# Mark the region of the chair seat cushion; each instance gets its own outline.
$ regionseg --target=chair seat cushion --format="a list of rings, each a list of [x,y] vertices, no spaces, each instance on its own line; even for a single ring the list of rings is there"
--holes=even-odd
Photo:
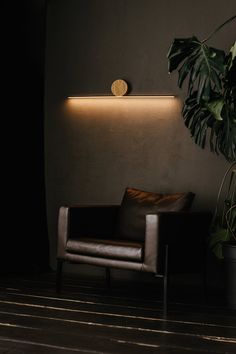
[[[97,257],[108,258],[123,260],[138,262],[143,262],[144,247],[144,243],[134,242],[129,242],[124,240],[108,239],[103,239],[89,238],[85,237],[87,238],[70,239],[67,241],[66,250],[71,253],[79,254]]]

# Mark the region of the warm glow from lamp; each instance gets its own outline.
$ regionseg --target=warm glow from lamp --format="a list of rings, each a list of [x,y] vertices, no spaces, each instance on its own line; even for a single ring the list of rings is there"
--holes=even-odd
[[[117,116],[120,119],[132,119],[142,115],[157,117],[164,120],[171,113],[180,111],[181,101],[173,95],[145,96],[124,96],[120,97],[116,96],[70,96],[66,101],[65,109],[73,115],[82,117],[94,115],[99,115],[99,117],[106,116],[113,117]]]

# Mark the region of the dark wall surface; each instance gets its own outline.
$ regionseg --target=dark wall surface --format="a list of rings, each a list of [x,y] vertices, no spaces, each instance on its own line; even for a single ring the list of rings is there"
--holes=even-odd
[[[47,27],[46,72],[46,111],[45,134],[47,204],[51,250],[51,264],[55,266],[58,209],[60,205],[74,203],[93,204],[112,204],[120,203],[126,186],[148,190],[165,192],[190,191],[197,193],[193,208],[197,210],[213,210],[220,181],[228,164],[221,156],[212,155],[208,147],[205,151],[195,145],[183,122],[181,112],[183,92],[179,91],[176,84],[177,75],[168,75],[168,65],[166,56],[171,43],[175,37],[188,37],[194,34],[202,40],[215,28],[236,12],[235,0],[229,0],[225,3],[212,0],[189,1],[145,0],[51,0],[48,8]],[[175,99],[105,100],[71,101],[66,98],[71,95],[111,95],[110,87],[113,81],[121,77],[129,83],[130,95],[174,94],[179,96]],[[229,25],[212,39],[211,45],[228,50],[235,40],[235,23]]]

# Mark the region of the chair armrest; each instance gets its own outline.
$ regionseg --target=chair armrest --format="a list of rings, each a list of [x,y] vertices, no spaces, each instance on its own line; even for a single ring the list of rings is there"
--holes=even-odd
[[[148,272],[157,273],[158,273],[158,264],[159,244],[160,246],[159,237],[160,233],[159,232],[159,220],[158,215],[154,214],[150,214],[146,216],[145,241],[144,250],[144,255],[143,270]]]
[[[57,258],[64,258],[66,246],[66,244],[68,237],[68,232],[69,222],[68,224],[69,217],[68,219],[69,213],[69,207],[65,207],[63,206],[59,208],[58,225],[58,231],[57,250]]]

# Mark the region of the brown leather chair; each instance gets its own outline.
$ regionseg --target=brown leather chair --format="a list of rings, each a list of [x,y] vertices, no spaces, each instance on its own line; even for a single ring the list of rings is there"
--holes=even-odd
[[[61,291],[62,266],[64,261],[73,263],[77,263],[101,266],[106,268],[107,279],[111,278],[109,272],[110,268],[116,268],[150,273],[163,280],[163,292],[164,314],[167,310],[168,273],[179,271],[186,272],[193,271],[204,273],[206,242],[211,215],[211,213],[182,211],[180,212],[171,211],[167,212],[159,212],[155,214],[147,214],[145,217],[145,228],[142,240],[136,240],[119,237],[117,233],[117,222],[119,222],[120,212],[121,206],[103,206],[99,205],[93,206],[76,206],[62,206],[59,210],[58,230],[57,271],[57,292]]]

